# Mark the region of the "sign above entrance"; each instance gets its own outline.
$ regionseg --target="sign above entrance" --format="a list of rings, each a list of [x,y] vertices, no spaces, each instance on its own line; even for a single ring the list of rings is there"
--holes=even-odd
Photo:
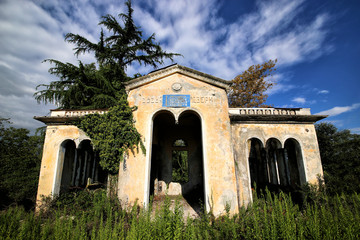
[[[190,95],[163,95],[163,107],[190,107]]]

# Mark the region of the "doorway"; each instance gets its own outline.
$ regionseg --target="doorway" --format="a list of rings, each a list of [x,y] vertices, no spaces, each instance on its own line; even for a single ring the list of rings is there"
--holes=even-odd
[[[172,193],[168,191],[170,185],[177,186],[181,189],[178,194],[182,196],[195,211],[200,210],[200,206],[204,205],[204,178],[203,155],[202,132],[201,120],[196,112],[187,110],[181,113],[177,122],[172,112],[166,111],[157,112],[153,120],[153,131],[151,157],[150,184],[150,196],[155,197]]]

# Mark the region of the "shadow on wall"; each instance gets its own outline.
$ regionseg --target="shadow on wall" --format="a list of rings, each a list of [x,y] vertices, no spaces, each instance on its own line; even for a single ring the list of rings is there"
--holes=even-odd
[[[306,184],[305,170],[304,168],[300,145],[298,141],[292,138],[287,139],[283,147],[278,139],[274,138],[270,138],[266,143],[265,148],[262,142],[258,138],[253,138],[248,141],[249,151],[249,158],[248,156],[250,170],[251,188],[256,190],[258,196],[261,196],[266,188],[271,192],[277,192],[282,191],[288,193],[293,193],[293,196],[296,196],[296,192],[300,191],[302,185]]]
[[[99,158],[97,153],[93,151],[90,140],[84,140],[80,143],[77,149],[74,140],[66,140],[61,144],[60,151],[59,160],[63,163],[61,171],[60,188],[57,194],[82,189],[86,187],[101,187],[105,185],[107,178],[107,174],[99,165]]]

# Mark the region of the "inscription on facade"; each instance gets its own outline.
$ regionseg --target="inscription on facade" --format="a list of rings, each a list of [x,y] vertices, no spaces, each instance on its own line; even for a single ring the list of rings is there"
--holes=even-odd
[[[191,102],[194,103],[214,103],[214,97],[212,96],[192,96],[191,98]]]
[[[163,107],[190,107],[190,95],[163,95]]]
[[[144,104],[161,103],[162,101],[162,96],[150,96],[148,97],[142,97],[141,102]]]
[[[216,102],[216,97],[214,96],[201,96],[179,95],[164,95],[162,96],[154,96],[142,97],[141,99],[141,103],[144,104],[153,104],[162,103],[164,108],[165,107],[190,107],[191,104],[212,104]]]

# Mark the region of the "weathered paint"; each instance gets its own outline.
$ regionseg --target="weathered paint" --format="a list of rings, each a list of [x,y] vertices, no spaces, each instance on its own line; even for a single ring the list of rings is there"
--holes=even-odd
[[[58,194],[61,180],[62,168],[63,166],[59,157],[61,144],[67,140],[73,140],[77,147],[82,140],[89,139],[83,131],[72,125],[57,125],[55,126],[47,126],[46,130],[46,134],[43,151],[43,155],[41,165],[39,180],[39,184],[37,196],[37,200],[39,203],[43,196],[53,196]]]
[[[234,156],[236,163],[238,173],[237,178],[239,186],[239,192],[238,192],[240,204],[246,205],[250,202],[252,197],[250,183],[250,175],[248,158],[249,154],[249,150],[248,143],[251,138],[256,138],[260,140],[265,147],[267,141],[272,138],[279,140],[283,149],[286,139],[295,139],[300,145],[302,153],[303,163],[305,167],[305,171],[306,181],[312,184],[316,184],[317,182],[318,176],[322,176],[323,174],[315,128],[313,124],[269,123],[258,124],[250,123],[232,123],[232,139],[234,151]]]
[[[126,168],[123,167],[123,162],[120,166],[119,181],[119,198],[127,203],[132,203],[137,200],[147,205],[149,198],[149,189],[152,130],[153,117],[156,113],[162,110],[166,110],[172,112],[177,120],[182,112],[190,110],[196,112],[201,117],[203,144],[205,198],[207,209],[212,211],[217,215],[224,211],[226,204],[230,205],[232,214],[237,211],[237,203],[235,169],[234,162],[232,156],[230,125],[228,110],[227,96],[225,90],[208,84],[188,76],[179,73],[175,73],[161,79],[161,81],[156,80],[137,88],[131,90],[128,97],[130,105],[139,107],[134,113],[135,123],[136,127],[143,137],[147,151],[145,155],[140,152],[135,154],[130,153],[129,157],[126,162]],[[176,108],[168,108],[162,106],[161,96],[170,94],[190,95],[191,99],[190,107]],[[176,92],[171,88],[175,84],[180,84],[182,89]]]
[[[306,181],[316,183],[317,177],[323,175],[315,129],[313,123],[325,116],[310,115],[310,109],[281,109],[271,108],[261,109],[247,108],[229,109],[226,92],[228,85],[225,81],[181,66],[175,65],[134,80],[127,84],[128,97],[129,105],[138,107],[134,112],[135,126],[141,135],[146,149],[146,154],[141,151],[129,152],[119,167],[118,196],[124,205],[131,205],[135,203],[147,205],[149,200],[152,146],[153,136],[153,121],[156,115],[162,111],[167,111],[174,116],[174,121],[178,121],[182,113],[190,111],[199,117],[201,124],[204,192],[206,209],[212,211],[216,216],[224,213],[226,205],[230,205],[230,213],[236,213],[240,206],[249,204],[252,197],[249,169],[249,139],[258,138],[264,146],[269,139],[274,138],[278,140],[283,149],[286,139],[295,139],[300,145]],[[89,139],[84,132],[69,123],[81,116],[95,112],[104,113],[104,110],[53,110],[50,117],[35,117],[39,120],[47,124],[45,143],[40,173],[37,199],[40,205],[41,196],[52,196],[58,194],[63,165],[60,155],[61,144],[67,140],[73,140],[77,147],[84,139]],[[182,95],[191,101],[178,107],[171,107],[167,104],[163,104],[163,95]]]

